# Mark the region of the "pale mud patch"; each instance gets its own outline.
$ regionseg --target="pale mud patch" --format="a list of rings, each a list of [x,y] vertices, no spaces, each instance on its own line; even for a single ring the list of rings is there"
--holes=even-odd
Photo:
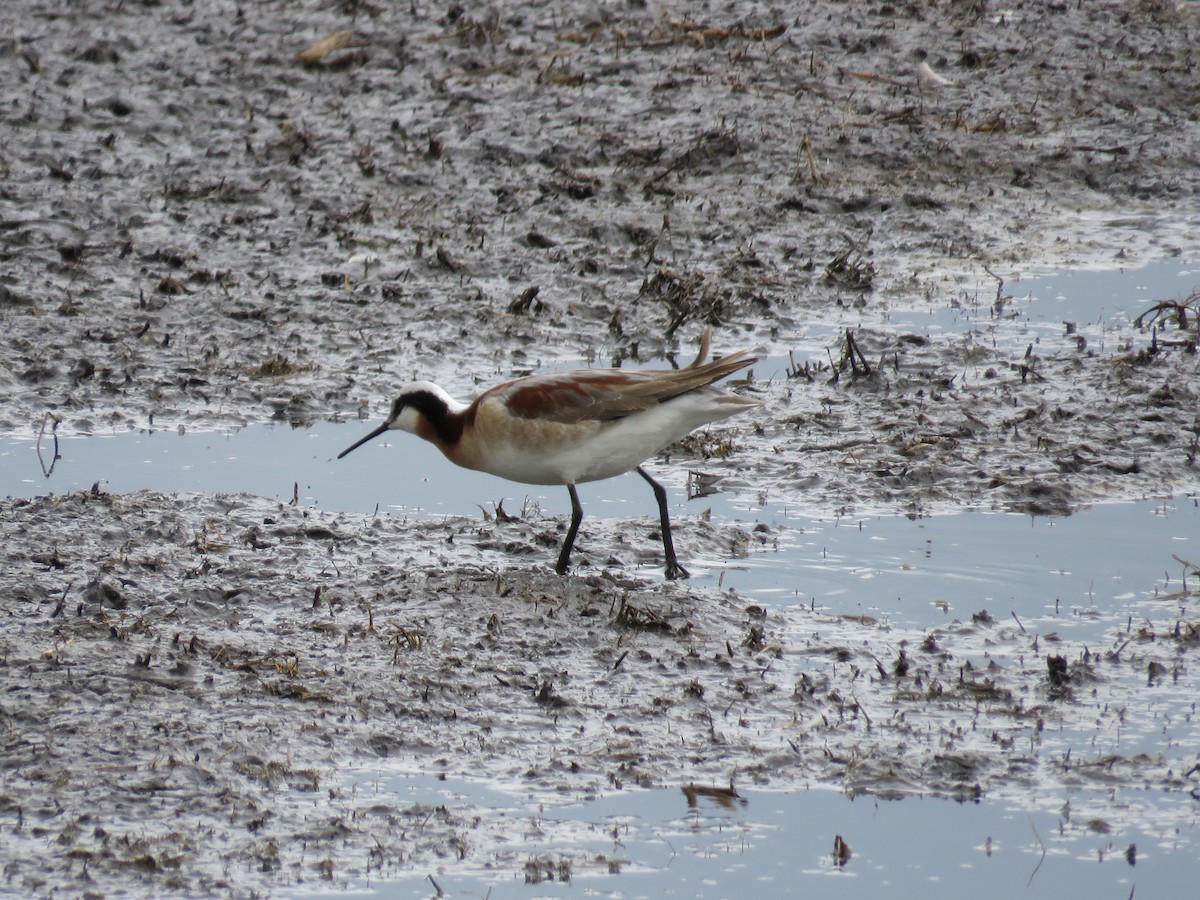
[[[615,567],[562,578],[550,573],[557,524],[454,519],[433,523],[312,512],[246,495],[80,494],[3,503],[5,633],[0,639],[0,669],[5,673],[3,802],[0,821],[12,849],[5,873],[10,886],[28,893],[109,888],[245,895],[285,885],[403,874],[442,858],[481,868],[512,857],[515,821],[456,807],[398,802],[348,784],[346,774],[370,766],[518,784],[527,796],[602,793],[628,786],[757,784],[780,788],[823,784],[890,797],[925,794],[968,800],[985,795],[1036,805],[1062,792],[1126,785],[1134,796],[1093,813],[1119,825],[1188,814],[1137,800],[1137,791],[1185,794],[1197,786],[1195,746],[1157,734],[1167,721],[1188,729],[1200,666],[1200,621],[1187,613],[1195,589],[1149,607],[1141,624],[1113,623],[1100,646],[1053,634],[1054,621],[998,621],[986,612],[930,630],[905,629],[865,616],[832,615],[801,606],[763,609],[731,593],[623,575],[619,559],[654,554],[654,529],[590,520],[583,565],[605,553]],[[678,524],[680,552],[718,557],[755,551],[761,537],[690,518]]]

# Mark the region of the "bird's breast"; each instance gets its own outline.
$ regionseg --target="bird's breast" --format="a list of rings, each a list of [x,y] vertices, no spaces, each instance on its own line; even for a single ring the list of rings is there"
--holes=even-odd
[[[589,420],[571,423],[561,423],[542,419],[517,417],[507,412],[500,402],[486,402],[477,409],[456,443],[441,447],[446,456],[456,464],[520,482],[534,484],[572,484],[578,477],[577,453],[594,439],[601,425]]]

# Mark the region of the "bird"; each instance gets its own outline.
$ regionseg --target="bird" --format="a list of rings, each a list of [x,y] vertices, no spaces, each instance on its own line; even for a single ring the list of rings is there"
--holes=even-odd
[[[434,444],[450,462],[520,483],[567,486],[572,508],[571,520],[557,560],[556,573],[564,576],[583,516],[577,485],[636,471],[652,488],[659,510],[667,580],[690,577],[679,561],[674,550],[665,490],[641,464],[699,427],[763,405],[761,401],[724,390],[714,383],[758,361],[744,349],[709,362],[711,327],[701,337],[699,353],[689,366],[673,369],[637,370],[606,368],[535,374],[498,384],[464,404],[430,381],[415,381],[400,388],[383,423],[337,455],[339,459],[390,430],[405,431]]]

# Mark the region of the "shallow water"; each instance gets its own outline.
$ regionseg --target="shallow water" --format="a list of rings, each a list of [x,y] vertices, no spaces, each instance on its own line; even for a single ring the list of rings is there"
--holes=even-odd
[[[484,814],[522,821],[524,842],[493,860],[494,870],[457,868],[404,879],[356,885],[366,897],[431,897],[435,883],[449,896],[504,897],[586,896],[609,897],[684,896],[691,897],[774,896],[875,898],[883,891],[891,896],[1080,897],[1177,896],[1200,876],[1194,833],[1130,829],[1104,834],[1100,822],[1086,823],[1060,798],[1048,798],[1034,811],[992,801],[962,804],[916,797],[892,803],[872,797],[849,798],[827,789],[784,794],[750,790],[726,805],[701,797],[693,808],[678,789],[619,791],[600,798],[570,798],[555,806],[523,803],[520,795],[462,782],[439,782],[422,776],[364,775],[359,790],[378,792],[381,801],[478,806]],[[838,835],[850,846],[851,857],[843,867],[834,863],[832,849]],[[561,870],[556,865],[568,853],[591,862]],[[292,896],[346,896],[314,889],[292,891]]]
[[[1190,259],[1171,259],[1133,269],[1027,271],[1002,283],[1003,304],[996,306],[997,281],[961,283],[940,294],[931,305],[895,308],[887,314],[889,325],[931,335],[942,334],[958,335],[971,328],[981,329],[998,318],[1013,319],[1025,325],[1028,337],[1035,341],[1045,335],[1061,335],[1066,322],[1072,324],[1084,336],[1102,338],[1109,330],[1125,327],[1159,300],[1182,299],[1200,287],[1200,268]]]

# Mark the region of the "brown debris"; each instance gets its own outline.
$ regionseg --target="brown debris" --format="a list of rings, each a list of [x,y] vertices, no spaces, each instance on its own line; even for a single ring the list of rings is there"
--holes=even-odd
[[[330,33],[312,43],[296,54],[294,58],[295,62],[308,66],[315,65],[324,61],[332,54],[351,46],[353,39],[353,32],[349,30],[339,30]]]

